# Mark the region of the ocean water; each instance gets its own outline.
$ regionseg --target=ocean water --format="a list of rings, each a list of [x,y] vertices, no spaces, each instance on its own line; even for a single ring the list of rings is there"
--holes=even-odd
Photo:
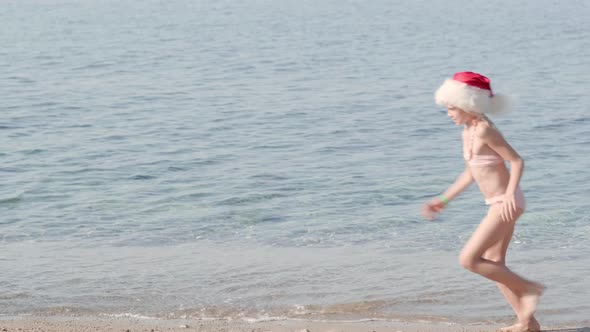
[[[492,78],[492,88],[513,98],[513,111],[493,120],[527,163],[521,183],[529,208],[518,222],[507,263],[515,271],[548,286],[537,313],[542,324],[590,325],[590,224],[587,210],[590,178],[590,125],[588,85],[590,74],[590,5],[584,1],[310,1],[306,0],[214,1],[108,1],[8,0],[0,5],[0,143],[0,315],[50,314],[131,315],[139,317],[225,318],[255,320],[284,318],[332,320],[390,319],[475,323],[511,322],[514,316],[493,283],[463,270],[457,263],[458,252],[487,211],[480,193],[473,187],[452,203],[436,222],[423,221],[419,213],[422,203],[445,189],[463,169],[459,130],[433,102],[433,93],[446,77],[459,70],[479,71]]]

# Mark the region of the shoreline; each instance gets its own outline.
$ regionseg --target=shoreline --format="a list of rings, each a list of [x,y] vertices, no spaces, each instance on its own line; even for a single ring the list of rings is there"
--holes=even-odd
[[[291,320],[279,320],[252,322],[241,320],[228,320],[212,319],[208,320],[190,319],[145,319],[130,317],[122,317],[82,316],[78,317],[58,316],[8,316],[0,318],[0,332],[88,332],[92,331],[111,332],[190,332],[321,332],[447,332],[455,331],[470,332],[483,332],[494,331],[503,326],[495,324],[475,324],[471,325],[447,323],[430,323],[376,320],[356,321],[331,321]],[[546,326],[543,331],[578,332],[589,332],[590,328],[574,327],[554,328],[548,331]]]

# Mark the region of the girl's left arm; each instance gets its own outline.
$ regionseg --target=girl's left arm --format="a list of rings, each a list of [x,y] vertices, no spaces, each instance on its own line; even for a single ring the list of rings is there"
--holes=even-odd
[[[507,143],[498,130],[492,128],[486,127],[481,134],[481,137],[486,144],[500,155],[505,160],[509,161],[510,165],[510,176],[503,199],[502,218],[507,222],[514,220],[517,208],[516,203],[515,193],[522,175],[524,167],[524,162],[515,150]]]
[[[510,177],[505,194],[510,195],[514,195],[518,186],[524,170],[524,161],[520,156],[506,141],[499,131],[493,128],[487,127],[481,132],[481,137],[485,143],[502,157],[502,158],[510,163]]]

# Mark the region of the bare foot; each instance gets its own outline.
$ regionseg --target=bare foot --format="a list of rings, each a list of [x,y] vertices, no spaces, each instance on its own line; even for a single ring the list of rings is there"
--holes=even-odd
[[[520,322],[513,325],[512,326],[504,327],[498,330],[498,332],[540,332],[540,326],[538,322],[537,322],[535,318],[533,318],[526,324],[520,323]]]
[[[545,289],[543,285],[535,282],[531,282],[530,288],[522,295],[520,299],[521,311],[521,317],[527,318],[531,322],[536,322],[533,316],[536,310],[538,302],[540,297],[543,293]],[[528,325],[527,323],[522,325]]]
[[[540,332],[541,330],[540,324],[538,322],[533,316],[532,318],[527,325],[526,323],[527,331],[536,332]]]
[[[497,332],[510,332],[520,330],[522,324],[519,322],[507,327],[503,327],[497,330]]]

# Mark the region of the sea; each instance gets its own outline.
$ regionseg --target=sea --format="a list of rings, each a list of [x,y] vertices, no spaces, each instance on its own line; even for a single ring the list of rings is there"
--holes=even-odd
[[[464,192],[434,221],[426,221],[420,213],[423,203],[444,191],[463,170],[461,130],[433,100],[434,90],[456,71],[474,71],[490,77],[494,91],[510,97],[511,111],[491,118],[526,164],[521,184],[527,200],[527,212],[518,220],[507,258],[508,267],[524,277],[543,283],[547,288],[536,314],[543,325],[584,327],[590,325],[590,111],[590,19],[590,1],[525,0],[521,1],[277,0],[3,0],[0,7],[0,317],[36,315],[128,316],[149,319],[189,318],[258,321],[284,319],[336,321],[388,320],[466,324],[511,323],[515,316],[493,282],[462,269],[456,256],[487,211],[483,197],[474,185]]]

